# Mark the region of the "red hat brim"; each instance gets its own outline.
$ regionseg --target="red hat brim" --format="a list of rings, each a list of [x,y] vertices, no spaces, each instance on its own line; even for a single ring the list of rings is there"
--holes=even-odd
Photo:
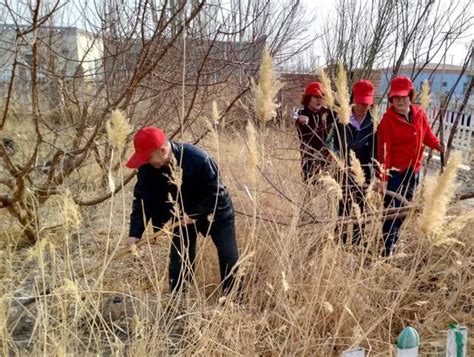
[[[391,98],[395,96],[404,97],[408,96],[410,92],[411,89],[393,89],[395,90],[391,90],[388,97]]]
[[[310,94],[315,97],[321,97],[322,99],[323,95],[322,91],[318,90],[316,90],[311,93]]]
[[[373,103],[373,96],[371,95],[354,95],[353,102],[356,104],[361,104],[372,105]]]
[[[148,162],[151,156],[152,152],[135,152],[126,164],[127,167],[132,169],[136,169],[140,167]]]

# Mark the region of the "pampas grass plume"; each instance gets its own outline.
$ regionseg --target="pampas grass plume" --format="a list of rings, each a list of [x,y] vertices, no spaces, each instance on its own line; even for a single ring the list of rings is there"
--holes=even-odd
[[[329,78],[323,68],[319,68],[318,72],[319,78],[323,87],[324,94],[323,101],[323,105],[329,108],[335,107],[334,106],[334,98],[332,90],[331,82]]]
[[[339,200],[343,198],[343,194],[342,189],[338,182],[332,177],[329,175],[324,175],[318,179],[318,182],[322,183],[324,186],[326,191],[330,193],[334,194],[335,198]]]
[[[109,119],[106,124],[106,129],[109,141],[118,149],[120,154],[124,150],[126,142],[128,135],[133,131],[126,117],[124,112],[120,110],[113,110]]]
[[[455,193],[455,182],[457,169],[461,161],[461,152],[454,152],[451,156],[449,161],[443,173],[436,179],[427,180],[424,189],[424,201],[423,210],[419,220],[419,227],[422,233],[427,235],[441,232],[444,222],[449,203]]]
[[[265,48],[263,55],[263,59],[259,71],[259,80],[257,85],[253,80],[252,83],[252,90],[254,94],[255,102],[255,109],[259,119],[264,122],[268,122],[276,116],[276,109],[280,106],[276,101],[276,97],[282,86],[281,82],[278,81],[275,74],[271,56],[269,50]]]
[[[339,104],[338,108],[338,112],[339,122],[344,125],[348,125],[351,113],[350,101],[348,89],[347,85],[347,81],[346,72],[342,64],[339,64],[336,82],[335,84],[337,93],[337,97]]]
[[[351,165],[350,166],[350,170],[352,171],[353,175],[352,175],[356,183],[361,187],[362,187],[365,181],[365,179],[364,172],[360,163],[360,162],[356,156],[354,151],[350,150],[350,161]]]
[[[379,106],[375,104],[374,104],[371,110],[371,114],[373,125],[373,129],[375,133],[377,130],[378,125],[380,122],[380,115]]]
[[[426,111],[429,107],[431,102],[430,95],[430,86],[428,80],[424,80],[426,81],[423,81],[421,89],[420,100],[421,105]]]

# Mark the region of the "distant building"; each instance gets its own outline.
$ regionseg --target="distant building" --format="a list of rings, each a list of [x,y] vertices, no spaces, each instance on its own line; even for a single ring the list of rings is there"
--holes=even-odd
[[[430,84],[432,100],[437,104],[452,89],[462,72],[462,66],[451,65],[440,63],[428,63],[427,65],[421,66],[410,64],[402,65],[398,73],[399,76],[406,76],[412,79],[416,90],[419,92],[423,81],[428,80]],[[388,92],[389,83],[392,77],[392,68],[380,69],[380,84],[378,92],[378,97],[386,96]],[[453,95],[454,100],[462,98],[468,85],[470,76],[473,74],[469,68],[462,76],[455,88]]]
[[[159,43],[151,45],[154,52],[147,55],[147,64],[153,62],[154,56],[163,54],[159,61],[161,66],[153,70],[160,73],[160,77],[174,80],[182,75],[183,66],[182,61],[184,51],[186,51],[186,75],[188,79],[195,79],[199,76],[200,83],[204,85],[221,84],[229,80],[236,81],[247,80],[250,76],[254,76],[260,65],[266,42],[266,36],[262,36],[252,41],[224,41],[195,39],[190,37],[186,39],[186,49],[182,48],[179,41],[165,51],[160,45],[165,46]],[[108,83],[112,83],[129,80],[146,48],[140,38],[111,38],[104,38],[105,50],[105,59],[104,63],[105,77]]]
[[[73,27],[43,26],[37,30],[38,48],[38,80],[46,80],[53,77],[67,80],[80,78],[86,81],[96,81],[102,79],[103,57],[103,43],[100,37],[92,33]],[[31,68],[33,61],[32,47],[34,32],[28,32],[28,26],[0,25],[0,82],[10,82],[16,52],[17,64],[15,75],[18,80],[27,81],[31,79]],[[17,30],[27,33],[17,39]]]
[[[288,73],[284,72],[279,74],[279,80],[283,83],[283,87],[280,91],[278,99],[280,103],[280,114],[283,120],[290,118],[292,112],[301,107],[300,100],[307,84],[318,80],[318,77],[313,73]]]

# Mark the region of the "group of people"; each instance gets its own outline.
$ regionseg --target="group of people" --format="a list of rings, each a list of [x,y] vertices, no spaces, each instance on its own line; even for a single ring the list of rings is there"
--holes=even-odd
[[[399,208],[404,200],[410,201],[418,184],[422,162],[424,146],[443,152],[444,148],[431,129],[427,114],[422,107],[414,104],[416,93],[412,82],[408,77],[400,76],[391,80],[388,96],[389,106],[378,125],[375,124],[370,110],[374,100],[374,85],[368,80],[360,80],[352,86],[351,104],[352,110],[348,123],[338,120],[336,113],[323,106],[324,89],[320,82],[312,82],[307,85],[301,100],[302,109],[295,113],[294,118],[300,141],[301,162],[303,181],[312,182],[321,173],[331,160],[331,151],[346,163],[340,181],[343,187],[343,197],[340,202],[339,211],[340,216],[347,216],[351,210],[352,204],[357,204],[362,212],[365,207],[365,196],[370,183],[376,179],[378,191],[384,196],[384,208]],[[383,237],[384,243],[383,256],[391,256],[399,236],[399,231],[403,221],[402,216],[390,219],[386,219],[383,224]],[[364,175],[362,187],[346,169],[352,166],[351,160],[355,157],[359,161]],[[361,226],[355,225],[352,239],[352,244],[358,244],[361,239]],[[347,234],[342,232],[342,241],[346,242]]]
[[[416,187],[421,166],[424,145],[443,152],[441,142],[431,131],[426,112],[414,103],[415,91],[412,83],[408,77],[396,77],[391,82],[388,97],[390,105],[377,128],[370,111],[374,98],[374,85],[368,80],[357,81],[352,88],[352,111],[348,125],[339,121],[335,112],[323,106],[324,88],[320,82],[312,82],[306,86],[301,102],[302,107],[294,118],[301,144],[300,148],[303,180],[310,184],[332,160],[333,155],[339,155],[350,166],[351,157],[357,157],[363,170],[365,185],[360,186],[351,175],[342,175],[342,181],[346,195],[340,203],[339,215],[347,215],[353,202],[363,210],[367,185],[375,178],[379,181],[380,192],[384,194],[387,190],[398,193],[395,198],[385,195],[384,206],[400,207],[402,197],[410,201]],[[150,219],[155,231],[159,230],[173,217],[177,217],[170,249],[169,274],[169,286],[171,291],[181,290],[193,277],[196,254],[197,234],[210,235],[217,249],[223,290],[226,294],[234,286],[237,263],[239,257],[235,232],[235,214],[229,192],[223,184],[215,161],[207,152],[193,145],[179,143],[169,140],[161,129],[154,127],[146,127],[139,130],[134,137],[135,152],[126,165],[130,168],[138,169],[130,220],[130,228],[127,246],[133,246],[141,237]],[[382,254],[387,257],[392,254],[403,218],[386,219],[383,225],[384,248]],[[357,244],[361,241],[361,228],[357,227],[352,237],[352,243]],[[342,231],[343,242],[348,236]]]

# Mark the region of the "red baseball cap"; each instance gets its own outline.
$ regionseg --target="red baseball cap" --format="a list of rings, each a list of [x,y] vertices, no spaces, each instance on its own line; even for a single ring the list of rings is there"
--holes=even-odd
[[[134,137],[134,144],[135,152],[126,164],[127,167],[132,168],[138,168],[144,164],[148,162],[153,152],[158,149],[161,148],[166,141],[166,136],[162,130],[156,127],[144,127],[137,131]]]
[[[353,102],[357,104],[365,104],[369,105],[373,104],[374,94],[374,87],[371,81],[367,80],[361,80],[353,84],[352,90],[353,98]]]
[[[323,97],[324,93],[322,85],[320,82],[311,82],[306,86],[304,94],[310,94],[308,95]]]
[[[414,88],[413,84],[409,78],[405,76],[398,76],[400,77],[396,77],[391,81],[390,85],[390,89],[389,93],[388,98],[390,98],[394,96],[398,96],[403,97],[408,96],[410,91]]]

